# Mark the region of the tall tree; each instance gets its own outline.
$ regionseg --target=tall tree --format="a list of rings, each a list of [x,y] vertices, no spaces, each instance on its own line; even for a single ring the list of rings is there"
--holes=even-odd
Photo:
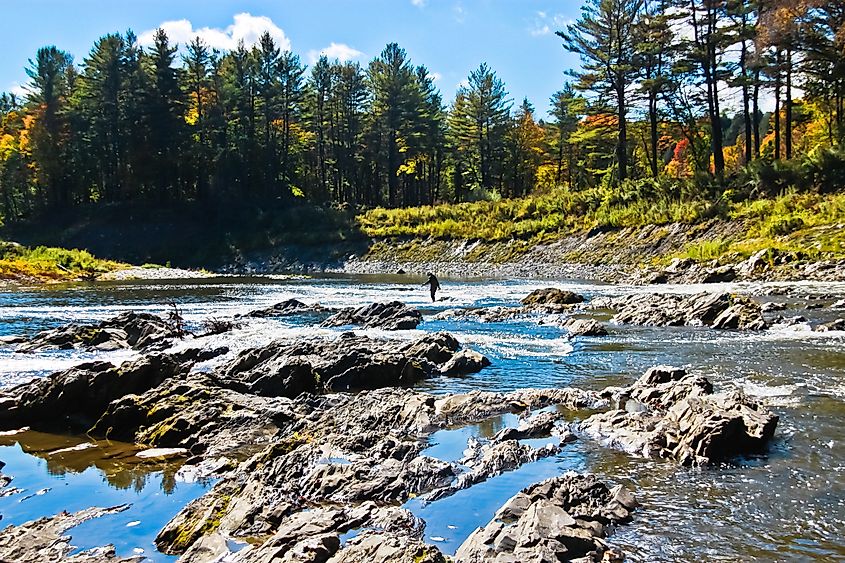
[[[39,49],[34,61],[30,60],[26,72],[30,80],[28,91],[29,102],[34,108],[35,121],[33,127],[33,155],[36,162],[38,191],[47,194],[46,200],[55,207],[69,203],[68,179],[63,152],[65,145],[63,138],[67,135],[67,122],[65,110],[74,71],[72,57],[67,53],[52,46]]]
[[[637,75],[635,63],[636,34],[634,29],[644,0],[587,0],[582,8],[581,18],[565,30],[556,32],[563,40],[565,49],[581,56],[582,70],[573,72],[578,81],[575,86],[581,90],[594,93],[598,98],[593,105],[597,108],[606,107],[617,115],[618,136],[616,154],[619,182],[624,181],[628,175],[628,147],[627,130],[628,98]]]
[[[452,124],[456,141],[470,148],[467,152],[469,171],[474,176],[473,184],[489,191],[495,187],[501,188],[501,184],[505,151],[505,136],[509,128],[511,103],[503,82],[486,64],[482,64],[479,68],[469,74],[467,87],[460,87],[452,112]]]

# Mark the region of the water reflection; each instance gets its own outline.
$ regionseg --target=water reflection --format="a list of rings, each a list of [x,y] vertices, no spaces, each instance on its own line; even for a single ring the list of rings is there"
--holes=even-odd
[[[0,459],[4,464],[3,473],[13,478],[9,487],[20,490],[7,496],[0,496],[0,515],[3,527],[9,524],[18,525],[40,517],[53,515],[63,510],[73,512],[93,506],[108,507],[129,504],[128,510],[88,521],[67,533],[73,537],[72,544],[83,550],[113,543],[121,557],[142,554],[152,561],[171,561],[176,559],[156,552],[153,541],[157,533],[184,505],[203,494],[211,485],[211,481],[187,482],[180,479],[178,472],[181,462],[153,462],[136,458],[136,446],[117,442],[91,441],[84,437],[61,436],[30,431],[0,438]]]
[[[130,489],[139,492],[146,488],[151,474],[160,474],[162,491],[166,494],[171,494],[176,488],[176,473],[181,465],[181,461],[167,461],[136,458],[139,448],[133,445],[114,441],[94,440],[87,437],[57,435],[33,431],[26,431],[14,435],[0,436],[0,451],[17,446],[21,452],[44,460],[47,474],[54,477],[62,477],[69,473],[82,473],[90,468],[96,469],[109,485],[117,489]]]

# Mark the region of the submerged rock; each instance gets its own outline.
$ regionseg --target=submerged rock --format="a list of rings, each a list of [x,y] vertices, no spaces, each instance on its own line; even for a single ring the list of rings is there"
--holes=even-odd
[[[145,349],[180,334],[172,324],[158,316],[147,313],[138,313],[129,311],[94,325],[71,324],[55,329],[39,333],[28,342],[18,347],[19,352],[31,352],[48,349],[67,349],[79,347],[91,350]]]
[[[578,475],[570,474],[530,486],[507,501],[486,526],[476,529],[458,549],[455,558],[456,563],[497,562],[511,562],[554,563],[573,560],[596,561],[621,560],[621,553],[608,547],[603,540],[614,525],[628,521],[637,504],[632,494],[621,485],[611,489],[591,475]]]
[[[702,465],[723,461],[742,454],[760,452],[773,437],[778,421],[778,417],[737,390],[714,395],[712,386],[706,378],[687,375],[683,369],[652,368],[631,387],[607,390],[620,408],[607,412],[593,415],[578,425],[580,431],[610,446],[638,455],[673,459],[683,465]]]
[[[666,294],[638,294],[617,298],[601,298],[593,301],[591,306],[615,310],[614,323],[656,326],[706,326],[719,329],[752,330],[762,330],[768,327],[759,304],[747,297],[732,295],[728,293],[702,293],[689,296]]]
[[[557,289],[557,288],[537,289],[521,300],[522,305],[572,305],[584,302],[584,297],[571,291]]]
[[[368,328],[378,328],[391,331],[402,330],[411,330],[416,328],[422,320],[422,315],[418,310],[413,309],[398,301],[378,303],[356,308],[346,308],[325,320],[321,326],[328,327],[336,327],[354,325],[358,325]]]

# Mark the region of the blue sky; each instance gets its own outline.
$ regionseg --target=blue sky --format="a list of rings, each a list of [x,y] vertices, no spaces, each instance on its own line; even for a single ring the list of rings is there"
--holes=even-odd
[[[73,54],[79,64],[98,37],[106,33],[131,29],[144,41],[151,31],[165,23],[170,35],[183,42],[199,33],[209,42],[224,48],[241,36],[248,42],[266,28],[307,62],[321,52],[366,63],[381,51],[386,43],[395,41],[407,50],[414,64],[425,64],[435,76],[446,101],[450,102],[459,83],[482,62],[487,62],[505,82],[515,103],[527,96],[543,117],[548,108],[548,99],[566,81],[565,71],[578,64],[577,58],[565,52],[554,32],[579,16],[581,2],[564,0],[249,0],[236,2],[217,0],[2,0],[1,8],[5,22],[0,63],[0,90],[18,89],[27,81],[23,68],[39,47],[52,44]]]

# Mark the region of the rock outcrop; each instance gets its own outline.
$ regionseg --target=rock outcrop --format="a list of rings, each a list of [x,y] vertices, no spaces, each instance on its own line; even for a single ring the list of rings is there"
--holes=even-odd
[[[113,545],[84,551],[69,558],[75,547],[71,544],[72,538],[65,532],[89,520],[116,513],[128,508],[128,504],[110,508],[90,508],[71,514],[64,512],[52,517],[41,518],[18,526],[10,526],[0,531],[0,562],[54,563],[59,560],[79,563],[140,563],[144,558],[140,557],[122,558],[117,557]]]
[[[521,300],[522,304],[527,306],[540,305],[573,305],[585,302],[584,297],[571,291],[554,288],[537,289]]]
[[[390,331],[415,329],[423,319],[420,312],[398,301],[375,303],[367,306],[343,309],[323,322],[322,327],[336,327],[358,325],[367,328],[377,328]]]
[[[614,526],[628,521],[637,504],[633,495],[621,485],[611,489],[591,475],[569,474],[530,486],[507,501],[487,525],[476,530],[459,548],[455,557],[456,563],[507,562],[556,563],[560,561],[619,561],[623,559],[621,552],[609,547],[603,540]]]
[[[28,342],[20,345],[17,350],[21,352],[31,352],[49,349],[59,349],[82,348],[90,350],[147,349],[168,339],[178,336],[178,332],[172,324],[158,316],[147,313],[138,313],[129,311],[94,325],[72,324],[37,334]]]
[[[331,310],[324,307],[319,304],[308,305],[301,301],[291,298],[268,307],[252,311],[242,316],[254,318],[275,318],[296,315],[312,314],[316,315],[323,314],[329,314]]]
[[[738,455],[762,451],[773,436],[778,422],[778,417],[737,390],[714,394],[712,384],[704,377],[687,375],[683,369],[658,367],[651,369],[631,387],[607,390],[606,394],[612,397],[619,409],[593,415],[578,425],[579,431],[608,445],[638,455],[673,459],[683,465],[702,465],[728,460]]]
[[[599,298],[590,303],[592,307],[615,310],[617,315],[613,319],[616,323],[655,326],[706,326],[718,329],[751,330],[762,330],[768,327],[758,303],[750,298],[726,293],[702,293],[688,296],[668,294],[638,294],[617,298]]]
[[[206,357],[195,351],[188,351],[177,355],[153,354],[116,366],[108,362],[91,362],[42,378],[38,378],[0,393],[0,429],[11,429],[29,426],[35,429],[68,431],[84,431],[92,425],[113,401],[126,395],[142,393],[158,386],[166,380],[184,376],[197,358]]]
[[[334,394],[298,397],[295,401],[287,399],[289,418],[264,448],[218,482],[211,491],[185,508],[160,534],[157,543],[167,553],[192,555],[202,547],[219,556],[225,548],[214,537],[263,538],[249,553],[270,553],[275,547],[294,552],[293,534],[303,541],[312,534],[293,530],[313,530],[313,540],[357,529],[371,530],[333,552],[338,561],[354,561],[353,554],[370,553],[374,545],[369,537],[375,535],[393,545],[385,552],[403,562],[405,556],[422,557],[425,553],[440,561],[437,550],[423,545],[406,518],[401,530],[383,523],[392,519],[367,508],[365,517],[355,516],[365,506],[398,503],[448,487],[464,472],[455,464],[420,455],[425,446],[425,437],[448,424],[469,424],[518,408],[537,408],[559,403],[573,409],[576,404],[592,404],[596,394],[575,390],[527,390],[508,394],[476,393],[439,399],[434,396],[403,389],[382,389],[354,394]],[[498,443],[477,456],[478,470],[466,481],[465,486],[551,453],[556,448],[529,448],[512,441]],[[341,508],[314,509],[328,505]]]
[[[482,355],[469,350],[460,350],[460,345],[452,336],[445,333],[429,334],[410,342],[380,340],[345,332],[336,339],[318,338],[291,343],[283,341],[243,352],[220,370],[220,377],[225,386],[244,392],[268,396],[294,397],[303,392],[340,391],[410,385],[420,380],[439,375],[456,375],[476,372],[491,363]]]

